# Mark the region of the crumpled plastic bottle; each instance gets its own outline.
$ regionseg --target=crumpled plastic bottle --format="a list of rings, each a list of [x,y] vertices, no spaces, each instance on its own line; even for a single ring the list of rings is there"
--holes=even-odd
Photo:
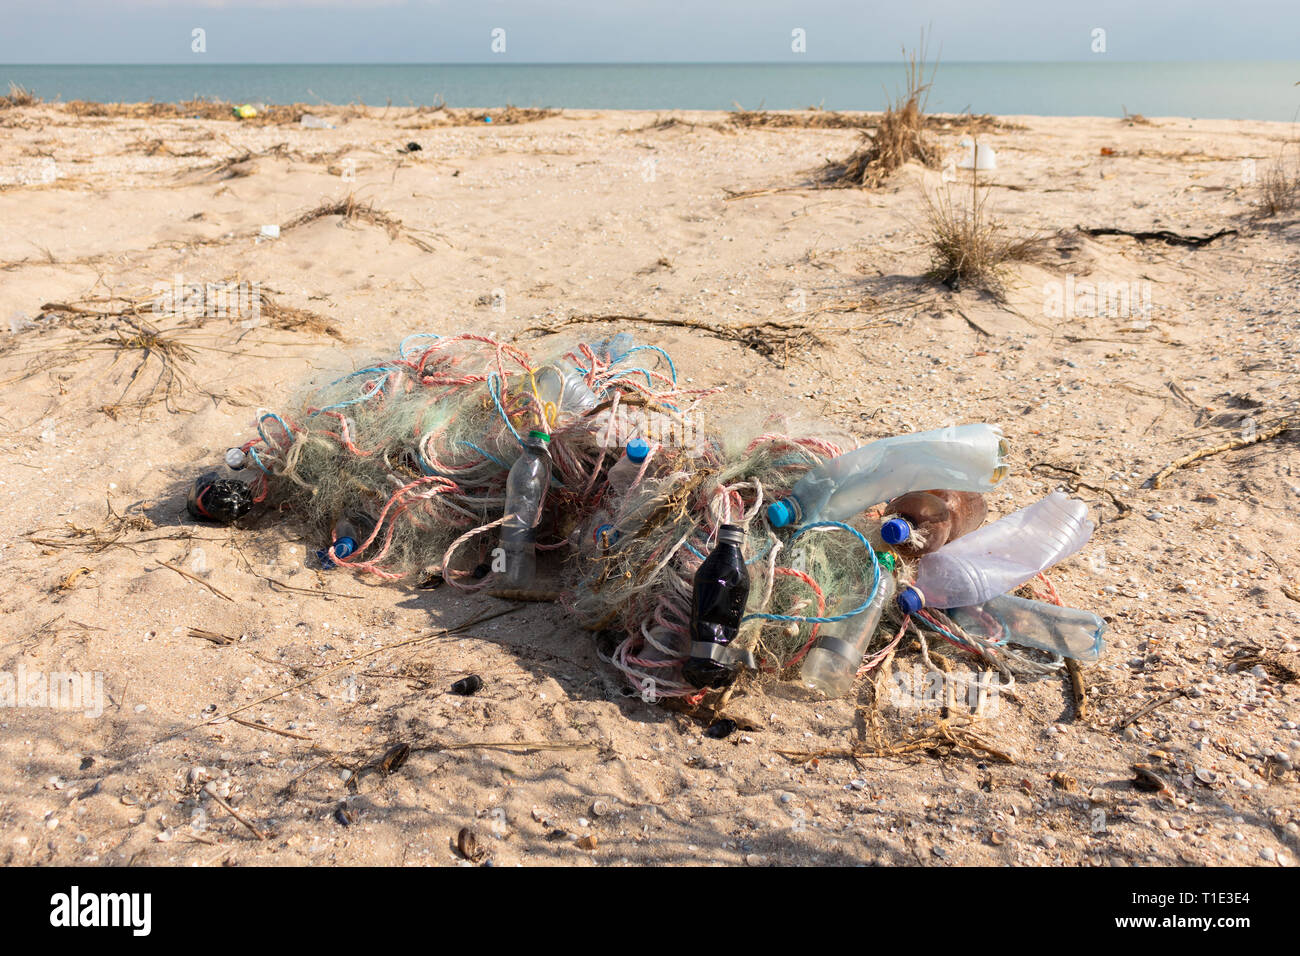
[[[874,505],[912,491],[933,488],[981,492],[993,490],[1005,478],[1009,470],[1003,461],[1009,449],[998,427],[986,424],[972,424],[881,439],[828,461],[804,474],[785,499],[773,503],[767,510],[768,523],[777,528],[823,520],[844,521]]]
[[[1099,659],[1104,649],[1103,635],[1107,626],[1101,617],[1089,611],[1006,595],[1002,595],[977,605],[950,609],[947,614],[967,632],[991,640],[1004,639],[1012,643],[1033,647],[1084,662],[1093,662]]]
[[[1058,491],[1029,506],[995,521],[918,560],[915,582],[898,594],[898,606],[906,613],[915,613],[923,607],[951,608],[980,604],[1015,588],[1081,549],[1090,537],[1094,527],[1087,517],[1087,505]]]
[[[535,429],[523,443],[522,451],[510,469],[507,480],[505,512],[501,541],[505,554],[505,572],[507,585],[514,588],[529,588],[536,577],[536,558],[535,537],[551,478],[552,464],[548,446],[550,435]]]

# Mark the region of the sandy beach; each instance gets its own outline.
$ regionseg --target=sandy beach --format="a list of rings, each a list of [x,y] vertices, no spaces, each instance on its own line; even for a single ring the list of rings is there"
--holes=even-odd
[[[1003,116],[969,132],[959,118],[932,131],[944,163],[904,166],[880,189],[812,189],[810,175],[858,146],[859,129],[735,125],[725,113],[564,112],[453,124],[429,109],[312,108],[328,129],[303,128],[296,114],[254,122],[34,105],[0,110],[0,490],[8,532],[0,545],[0,673],[16,688],[75,673],[103,697],[0,705],[0,865],[472,865],[455,843],[467,827],[495,865],[1294,865],[1300,841],[1300,452],[1296,430],[1269,432],[1300,415],[1299,217],[1254,217],[1257,180],[1296,134],[1289,124],[1249,121]],[[870,679],[835,701],[771,680],[746,684],[728,705],[742,729],[716,741],[693,716],[625,696],[623,682],[561,607],[395,585],[311,564],[318,542],[291,519],[265,513],[235,528],[194,523],[184,506],[194,474],[251,435],[257,409],[283,407],[306,378],[390,353],[407,333],[475,331],[542,352],[565,334],[627,332],[668,350],[693,386],[727,386],[710,404],[718,415],[826,421],[860,441],[966,422],[999,423],[1013,448],[1012,476],[988,499],[990,515],[1004,515],[1060,487],[1085,499],[1097,528],[1090,546],[1051,575],[1063,601],[1107,618],[1106,655],[1082,671],[1088,704],[1082,716],[1065,675],[1021,681],[990,714],[952,714],[986,746],[845,759],[836,753],[871,746],[873,728],[894,744],[935,725],[939,711],[876,700]],[[969,134],[996,150],[986,208],[1012,233],[1045,237],[1043,260],[1009,267],[1004,299],[927,280],[926,195],[970,192],[960,139]],[[229,294],[188,316],[153,308],[193,283]],[[123,316],[167,332],[177,349],[164,366]],[[1079,228],[1207,237],[1200,246],[1088,233]],[[1151,478],[1182,456],[1236,440],[1244,443],[1181,467],[1152,488]],[[447,692],[469,673],[485,682],[472,698]],[[389,775],[376,765],[403,743],[410,755]],[[891,664],[896,672],[921,666],[906,643]],[[438,630],[496,612],[510,612],[449,635]],[[1134,787],[1135,764],[1160,782]]]

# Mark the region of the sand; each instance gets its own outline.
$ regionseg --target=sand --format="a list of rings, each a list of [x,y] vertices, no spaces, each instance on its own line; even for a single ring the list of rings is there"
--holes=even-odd
[[[1045,262],[1011,268],[1005,302],[925,281],[924,195],[946,187],[943,171],[908,165],[878,191],[797,189],[728,200],[728,191],[782,189],[853,149],[859,133],[841,129],[725,129],[724,116],[570,112],[531,123],[443,127],[410,110],[318,110],[335,130],[190,119],[78,117],[50,104],[0,112],[0,351],[4,589],[0,597],[0,676],[88,673],[102,681],[102,713],[53,706],[0,707],[0,864],[468,864],[454,845],[467,826],[495,864],[1288,865],[1296,859],[1299,820],[1300,458],[1293,432],[1201,460],[1152,489],[1149,478],[1174,459],[1297,412],[1296,219],[1251,220],[1250,160],[1260,173],[1294,132],[1284,123],[1011,117],[981,138],[998,152],[988,208],[1015,232],[1049,235]],[[960,701],[948,717],[1015,762],[968,750],[806,761],[781,755],[894,743],[934,727],[941,712],[873,692],[867,680],[848,699],[822,700],[788,684],[747,685],[727,706],[746,726],[725,740],[704,738],[700,721],[632,698],[560,607],[393,586],[308,566],[320,544],[290,518],[266,515],[239,529],[196,525],[183,511],[188,481],[317,370],[350,368],[413,331],[484,331],[546,351],[534,329],[585,314],[641,315],[716,325],[776,320],[835,330],[761,351],[695,329],[621,325],[671,351],[693,384],[726,386],[717,413],[829,420],[861,441],[956,422],[999,422],[1014,447],[1014,474],[989,500],[994,516],[1022,507],[1056,487],[1078,490],[1099,526],[1087,550],[1052,573],[1063,600],[1110,621],[1105,658],[1083,671],[1091,707],[1081,719],[1063,675],[1024,681],[977,720]],[[121,321],[46,308],[120,295],[142,302],[174,283],[231,281],[323,318],[325,324],[145,315],[192,349],[165,402],[143,403],[160,371],[156,363],[128,380],[142,353],[107,348]],[[1089,283],[1133,283],[1149,314],[1095,315],[1062,306]],[[258,242],[258,231],[352,194],[401,226],[326,216]],[[1198,249],[1079,234],[1075,226],[1232,234]],[[1133,764],[1147,764],[1169,787],[1163,794],[1133,787]],[[389,748],[406,743],[410,757],[389,776],[373,769]],[[471,672],[485,681],[476,697],[450,695],[450,684]],[[495,611],[513,612],[448,636],[438,630]],[[921,659],[905,644],[891,666],[909,674]],[[961,157],[956,129],[937,134],[946,156]],[[1184,690],[1122,731],[1125,716]]]

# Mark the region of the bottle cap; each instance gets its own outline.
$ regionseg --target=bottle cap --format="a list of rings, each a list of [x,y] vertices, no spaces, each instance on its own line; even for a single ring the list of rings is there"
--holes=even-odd
[[[905,541],[911,536],[912,526],[905,518],[895,517],[883,522],[880,531],[881,537],[884,542],[891,545],[896,545]]]
[[[794,499],[784,499],[769,505],[767,509],[767,518],[770,525],[775,528],[783,528],[793,523],[798,517],[798,506]]]
[[[551,435],[545,432],[538,430],[531,430],[529,433],[529,438],[539,440],[548,443],[551,441]]]
[[[336,556],[345,558],[351,555],[356,549],[356,543],[354,539],[350,537],[343,537],[336,539],[333,543],[333,551]]]
[[[888,572],[893,573],[896,567],[896,560],[894,555],[889,552],[876,552],[876,557],[881,567]]]
[[[639,438],[632,438],[626,443],[625,450],[627,458],[634,463],[639,464],[643,462],[648,456],[650,449],[649,443],[643,439]]]
[[[905,614],[914,614],[920,611],[925,605],[924,596],[915,586],[910,586],[898,593],[896,601],[898,606]]]
[[[719,527],[718,532],[718,542],[738,545],[743,543],[746,535],[745,529],[738,525],[724,524]]]
[[[240,470],[245,466],[247,459],[246,453],[240,447],[232,447],[227,449],[224,455],[225,464],[232,470]]]

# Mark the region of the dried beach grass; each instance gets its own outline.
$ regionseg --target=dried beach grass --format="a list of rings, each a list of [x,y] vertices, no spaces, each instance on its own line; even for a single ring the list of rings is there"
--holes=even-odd
[[[175,103],[149,101],[137,103],[102,103],[75,99],[61,105],[64,111],[79,117],[148,119],[171,119],[194,118],[208,120],[222,120],[254,125],[287,125],[299,123],[303,115],[311,109],[305,104],[266,105],[259,108],[256,116],[244,119],[237,117],[233,111],[236,104],[214,99],[196,99]]]
[[[340,225],[352,222],[364,222],[384,228],[391,239],[404,238],[425,252],[433,251],[432,245],[404,227],[402,222],[380,209],[376,209],[372,203],[358,201],[352,193],[345,198],[333,201],[327,201],[295,217],[281,227],[284,232],[326,217],[340,216]]]
[[[1257,184],[1257,194],[1253,203],[1254,212],[1257,218],[1269,218],[1295,210],[1300,203],[1300,164],[1289,159],[1284,151],[1264,171]]]
[[[1004,295],[1005,264],[1012,262],[1029,262],[1038,260],[1043,255],[1043,240],[1041,236],[1016,237],[1008,235],[1005,226],[991,216],[986,208],[988,191],[979,192],[977,175],[972,171],[970,200],[964,204],[954,203],[951,193],[946,190],[936,198],[927,195],[927,218],[925,238],[930,248],[932,263],[927,275],[956,290],[969,286],[988,292],[1000,300]]]
[[[414,129],[448,126],[495,125],[515,125],[534,122],[558,115],[562,112],[557,109],[535,108],[521,108],[508,104],[502,108],[482,110],[453,109],[441,101],[432,105],[419,107],[415,111],[415,116],[427,118],[425,121],[407,125],[403,128]]]
[[[20,85],[10,82],[8,95],[0,98],[0,110],[6,110],[12,108],[32,106],[41,103],[41,99]]]
[[[903,51],[906,62],[906,89],[896,96],[879,120],[874,133],[868,134],[863,144],[842,162],[828,164],[820,173],[819,179],[824,186],[877,188],[895,171],[907,162],[916,161],[932,169],[939,165],[940,157],[939,149],[926,134],[925,107],[937,60],[928,80],[925,75],[926,50],[923,35],[919,53]]]

